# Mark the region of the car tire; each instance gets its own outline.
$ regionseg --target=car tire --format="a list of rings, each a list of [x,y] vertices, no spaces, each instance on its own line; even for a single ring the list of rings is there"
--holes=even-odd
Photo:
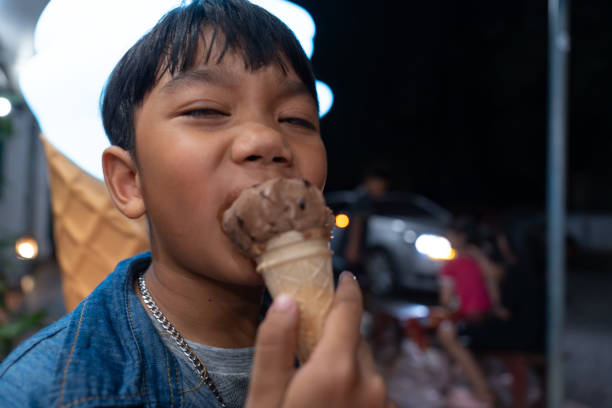
[[[380,249],[376,249],[369,252],[366,258],[365,269],[368,281],[368,287],[372,294],[377,295],[382,295],[390,293],[394,289],[395,281],[395,270],[391,256],[384,250]]]

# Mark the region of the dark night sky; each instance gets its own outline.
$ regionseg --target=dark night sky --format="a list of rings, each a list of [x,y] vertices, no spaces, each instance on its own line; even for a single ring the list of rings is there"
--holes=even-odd
[[[310,12],[317,25],[313,62],[317,76],[331,86],[336,96],[335,105],[322,122],[329,158],[328,190],[350,188],[359,182],[360,171],[372,160],[384,160],[392,164],[394,189],[419,192],[456,211],[498,209],[542,209],[545,200],[547,81],[547,2],[528,0],[505,2],[474,1],[468,2],[396,2],[295,0]],[[612,32],[609,28],[612,5],[604,0],[592,0],[588,5],[573,3],[571,22],[572,44],[570,62],[569,207],[576,210],[610,210],[612,206],[612,188],[605,190],[611,177],[612,129]]]

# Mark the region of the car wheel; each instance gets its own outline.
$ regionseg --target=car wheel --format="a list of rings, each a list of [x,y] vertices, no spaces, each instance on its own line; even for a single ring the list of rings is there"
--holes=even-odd
[[[392,261],[389,255],[384,250],[373,250],[368,256],[366,262],[366,272],[368,279],[370,289],[373,294],[380,295],[389,293],[393,289],[394,283],[394,271]]]

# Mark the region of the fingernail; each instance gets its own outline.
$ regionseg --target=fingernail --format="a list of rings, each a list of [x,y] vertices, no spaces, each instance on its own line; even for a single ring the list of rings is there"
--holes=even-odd
[[[293,299],[288,295],[284,294],[281,294],[275,298],[272,307],[276,310],[283,312],[285,312],[295,308],[295,303]]]
[[[357,279],[355,275],[351,272],[347,270],[345,270],[340,274],[340,278],[341,280],[345,279],[349,279],[349,277],[355,280]]]

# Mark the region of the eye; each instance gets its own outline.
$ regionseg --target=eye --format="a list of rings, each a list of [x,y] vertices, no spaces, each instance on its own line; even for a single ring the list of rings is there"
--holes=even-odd
[[[192,109],[182,113],[183,116],[188,116],[198,118],[203,118],[210,117],[212,118],[222,116],[231,116],[227,113],[223,112],[216,109],[206,108],[200,108],[196,109]]]
[[[290,118],[285,118],[279,119],[279,123],[288,123],[294,125],[300,126],[308,129],[316,131],[317,130],[315,125],[311,122],[307,120],[300,118],[292,117],[288,117]]]

